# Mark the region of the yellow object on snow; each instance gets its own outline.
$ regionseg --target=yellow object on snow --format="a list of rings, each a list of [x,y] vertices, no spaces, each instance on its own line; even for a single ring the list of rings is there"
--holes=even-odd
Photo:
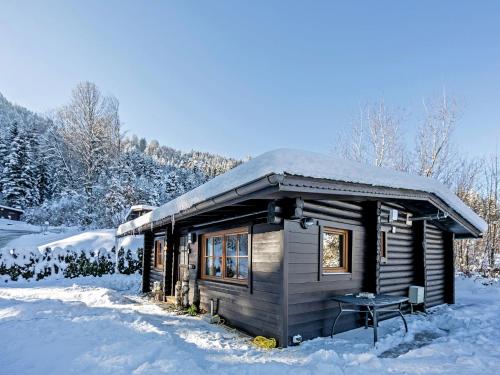
[[[269,349],[276,348],[276,340],[273,338],[268,338],[261,336],[256,336],[252,341],[253,344],[257,346],[262,348]]]

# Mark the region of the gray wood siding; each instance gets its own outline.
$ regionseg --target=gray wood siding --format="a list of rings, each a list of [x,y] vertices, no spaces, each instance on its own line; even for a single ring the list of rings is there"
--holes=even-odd
[[[282,276],[283,232],[280,226],[273,226],[265,224],[253,226],[250,240],[251,272],[248,286],[234,285],[226,283],[198,279],[200,294],[200,306],[208,311],[210,304],[210,299],[218,300],[218,314],[224,318],[228,323],[253,335],[262,335],[278,339],[279,345],[282,345]]]
[[[425,233],[426,239],[426,289],[425,298],[427,307],[435,306],[446,302],[446,289],[449,281],[447,277],[446,265],[445,234],[434,225],[427,223]]]
[[[387,252],[388,258],[386,264],[380,264],[380,274],[379,279],[380,293],[401,296],[408,296],[410,285],[416,285],[417,278],[416,271],[416,251],[415,231],[414,226],[406,225],[406,213],[401,207],[393,205],[382,204],[381,213],[382,230],[386,232],[387,248]],[[389,223],[389,210],[392,208],[399,210],[398,220],[394,222]],[[396,233],[392,233],[391,228],[396,227]]]
[[[334,201],[306,201],[304,205],[304,216],[319,219],[319,225],[314,225],[304,230],[297,221],[285,221],[285,231],[288,272],[287,278],[288,300],[287,308],[288,326],[288,341],[294,334],[301,334],[304,339],[311,339],[315,337],[329,335],[334,318],[338,310],[337,304],[328,300],[332,295],[358,292],[362,290],[365,276],[365,253],[366,243],[365,229],[363,225],[363,209],[360,204]],[[322,275],[320,269],[320,226],[328,226],[350,230],[352,254],[350,261],[350,274],[334,274]],[[358,325],[356,314],[345,314],[338,323],[336,328],[339,332],[354,328]]]

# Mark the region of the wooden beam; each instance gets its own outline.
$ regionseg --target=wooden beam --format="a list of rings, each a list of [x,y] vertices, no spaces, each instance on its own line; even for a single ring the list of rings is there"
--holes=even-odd
[[[444,244],[443,244],[445,256],[445,302],[449,304],[455,304],[455,278],[454,255],[454,234],[450,232],[443,232],[444,240]]]
[[[369,292],[378,293],[380,290],[380,251],[381,211],[381,201],[365,202],[366,231],[365,256],[365,262],[366,266],[365,273],[363,280],[363,290]]]
[[[415,281],[419,286],[423,286],[425,289],[425,293],[427,293],[427,281],[426,258],[427,253],[426,248],[426,233],[427,221],[423,219],[422,221],[414,223],[415,237],[415,268],[416,274]],[[424,299],[424,310],[425,308],[425,297]]]
[[[153,245],[153,233],[150,231],[146,231],[144,234],[143,261],[142,259],[142,293],[146,293],[150,291],[150,277],[151,257],[151,253]]]

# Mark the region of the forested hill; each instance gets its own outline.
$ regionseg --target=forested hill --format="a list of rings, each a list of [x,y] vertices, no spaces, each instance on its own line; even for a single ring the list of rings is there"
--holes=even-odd
[[[193,151],[185,152],[161,145],[155,140],[147,141],[134,135],[127,138],[121,130],[118,109],[118,102],[115,98],[102,96],[99,90],[94,84],[86,82],[77,86],[67,104],[56,110],[50,118],[40,115],[20,106],[12,104],[0,93],[0,203],[25,209],[25,220],[34,223],[48,222],[52,225],[81,225],[91,227],[106,227],[118,225],[131,205],[140,203],[154,205],[160,205],[228,170],[239,164],[237,160],[204,152]]]

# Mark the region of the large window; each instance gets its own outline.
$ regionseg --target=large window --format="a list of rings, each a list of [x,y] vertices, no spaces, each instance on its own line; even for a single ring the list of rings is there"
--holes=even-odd
[[[240,283],[247,283],[248,279],[248,233],[246,229],[234,230],[207,234],[202,237],[202,278],[221,280]]]
[[[322,273],[330,273],[349,272],[349,233],[347,230],[330,228],[324,228],[322,234]]]
[[[164,243],[163,239],[156,239],[154,245],[154,267],[158,269],[163,269],[163,263]]]

